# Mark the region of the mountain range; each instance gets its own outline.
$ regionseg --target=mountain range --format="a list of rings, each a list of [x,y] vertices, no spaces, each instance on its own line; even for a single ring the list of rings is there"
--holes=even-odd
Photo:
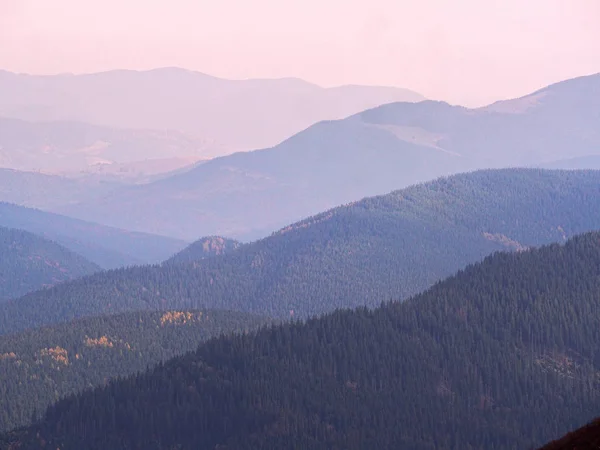
[[[242,240],[251,240],[266,236],[287,224],[335,206],[450,174],[478,169],[524,166],[536,167],[576,158],[580,169],[587,167],[585,161],[600,157],[600,74],[570,80],[550,86],[522,98],[496,103],[485,108],[469,109],[440,102],[392,103],[359,113],[343,120],[321,122],[271,148],[217,158],[186,171],[145,185],[126,187],[103,196],[54,210],[68,215],[121,228],[177,237],[191,241],[201,236],[219,235]]]
[[[197,310],[137,312],[111,316],[95,317],[0,337],[0,396],[2,403],[0,410],[0,432],[30,424],[39,418],[49,405],[67,395],[105,384],[111,379],[141,372],[171,357],[195,350],[202,341],[225,334],[246,332],[271,323],[268,319],[237,312]]]
[[[600,171],[548,171],[529,169],[504,169],[456,175],[334,209],[291,225],[260,241],[243,245],[229,253],[188,263],[159,265],[116,270],[96,274],[0,304],[0,334],[12,333],[39,326],[67,321],[81,317],[141,310],[184,309],[206,308],[242,311],[282,319],[303,318],[349,307],[379,305],[382,300],[403,299],[420,292],[445,277],[495,251],[504,250],[521,251],[531,246],[563,241],[576,234],[600,228]]]
[[[38,210],[7,203],[0,202],[0,226],[28,231],[56,242],[105,269],[148,263],[159,263],[184,248],[188,244],[183,241],[160,236],[117,229]]]
[[[127,179],[174,170],[214,156],[220,153],[212,143],[193,138],[176,131],[135,129],[119,129],[92,125],[75,121],[31,122],[10,118],[0,118],[0,167],[8,168],[24,171],[39,171],[49,174],[61,174],[76,175],[82,173],[95,173],[112,175]]]
[[[175,68],[162,68],[148,71],[132,71],[122,70],[82,75],[33,76],[0,71],[0,115],[31,121],[74,121],[110,127],[179,131],[223,147],[222,151],[244,150],[271,146],[321,120],[338,119],[381,104],[397,101],[419,101],[424,99],[420,94],[404,89],[387,87],[347,86],[326,89],[296,78],[276,79],[225,80],[201,73]]]
[[[596,448],[599,420],[568,434],[599,415],[600,405],[600,169],[600,74],[566,80],[521,97],[473,109],[430,100],[405,89],[359,86],[324,88],[293,78],[273,80],[227,80],[173,67],[146,71],[121,70],[85,75],[37,76],[0,72],[0,450],[176,450],[208,449],[221,450],[358,450],[393,448],[411,450],[516,449],[565,450]]]
[[[74,178],[68,178],[63,176],[51,175],[38,172],[19,171],[12,169],[0,168],[0,202],[10,203],[27,207],[47,209],[59,208],[69,204],[89,200],[95,197],[100,197],[123,186],[123,180],[117,179],[97,178],[93,176],[85,176]]]
[[[0,227],[0,301],[21,296],[29,292],[38,290],[65,281],[87,275],[101,270],[99,266],[92,263],[84,258],[53,242],[25,231]]]
[[[69,397],[50,407],[37,425],[4,436],[4,441],[24,450],[44,448],[77,449],[238,449],[361,449],[460,450],[469,448],[507,450],[540,445],[596,415],[600,404],[598,385],[600,362],[597,341],[600,276],[600,233],[591,233],[575,237],[564,245],[554,244],[540,249],[495,254],[403,303],[389,302],[374,310],[339,311],[317,319],[284,324],[254,333],[212,339],[196,351],[174,359],[147,372]]]

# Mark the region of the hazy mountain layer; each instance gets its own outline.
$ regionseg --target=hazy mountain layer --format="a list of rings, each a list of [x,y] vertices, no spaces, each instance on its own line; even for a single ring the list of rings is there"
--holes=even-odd
[[[30,292],[99,271],[100,267],[92,263],[81,256],[53,242],[25,231],[0,227],[0,300],[18,297]]]
[[[113,268],[136,264],[153,263],[162,261],[185,247],[186,242],[165,237],[117,229],[38,210],[0,202],[0,226],[22,229],[55,241],[104,268]]]
[[[337,308],[363,305],[376,306],[384,299],[404,299],[419,292],[441,279],[495,251],[508,249],[519,251],[533,245],[563,241],[575,234],[600,228],[600,172],[523,170],[519,169],[475,172],[438,180],[334,209],[285,228],[266,239],[245,245],[230,253],[186,264],[141,267],[98,274],[0,305],[0,333],[7,333],[51,323],[67,321],[77,317],[146,309],[211,308],[244,311],[280,318],[305,317],[331,311]]]
[[[485,108],[469,109],[439,102],[395,103],[368,110],[344,120],[319,123],[272,148],[215,159],[185,172],[145,185],[125,189],[98,199],[59,210],[65,214],[117,227],[178,237],[193,240],[201,236],[218,235],[245,240],[266,236],[277,229],[302,218],[363,197],[377,195],[445,175],[477,169],[525,166],[541,166],[554,161],[576,158],[592,158],[600,155],[600,75],[568,80],[522,98],[498,103]],[[577,168],[593,168],[599,166],[580,160]]]
[[[123,181],[106,177],[98,178],[85,176],[75,179],[60,176],[43,174],[38,172],[27,172],[10,169],[0,169],[0,201],[33,208],[52,209],[102,196],[123,186]]]
[[[339,119],[369,108],[394,101],[419,101],[424,99],[421,95],[405,89],[383,87],[349,86],[326,89],[298,79],[253,80],[227,80],[177,68],[165,68],[142,72],[121,70],[85,75],[34,76],[0,72],[0,115],[28,120],[75,121],[121,128],[136,128],[160,130],[177,130],[221,144],[230,149],[253,149],[274,145],[320,120]]]
[[[32,122],[0,117],[0,167],[9,168],[25,171],[40,171],[53,174],[62,173],[76,174],[80,172],[114,174],[126,179],[142,175],[173,170],[219,154],[220,150],[211,143],[160,127],[156,130],[142,130],[120,129],[91,125],[74,121]],[[0,74],[0,92],[3,88],[2,78]],[[44,91],[39,93],[41,98],[49,92]]]

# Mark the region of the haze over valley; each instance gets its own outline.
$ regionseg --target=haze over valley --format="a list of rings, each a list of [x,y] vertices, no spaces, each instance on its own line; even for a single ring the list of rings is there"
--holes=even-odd
[[[600,377],[600,9],[594,0],[516,2],[365,0],[219,2],[115,0],[0,1],[0,450],[272,450],[276,449],[419,450],[593,450],[600,444]]]
[[[368,110],[340,121],[321,122],[270,149],[238,154],[216,159],[184,172],[141,186],[123,189],[56,210],[69,215],[114,226],[191,240],[203,235],[216,234],[246,240],[265,236],[289,223],[338,205],[447,175],[476,169],[523,166],[532,167],[563,163],[573,158],[591,158],[600,156],[600,97],[594,94],[600,90],[600,74],[553,85],[520,99],[510,100],[474,110],[438,102],[394,103]]]

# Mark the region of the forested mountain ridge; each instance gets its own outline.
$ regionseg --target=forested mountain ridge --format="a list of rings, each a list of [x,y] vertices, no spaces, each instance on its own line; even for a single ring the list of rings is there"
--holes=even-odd
[[[273,322],[260,317],[242,313],[210,310],[180,310],[176,311],[139,312],[88,318],[53,327],[46,327],[18,334],[0,337],[0,395],[2,407],[0,411],[0,430],[4,431],[31,423],[32,417],[41,415],[49,405],[66,395],[104,384],[112,378],[134,374],[167,359],[196,349],[201,341],[224,334],[249,331]]]
[[[208,236],[200,239],[194,242],[164,262],[169,264],[198,261],[208,257],[222,255],[237,249],[242,244],[238,241],[218,236]]]
[[[105,269],[127,266],[137,264],[158,263],[182,249],[186,246],[186,242],[161,236],[133,232],[109,227],[39,210],[8,203],[0,202],[0,226],[25,230],[52,240],[77,253]]]
[[[497,250],[518,250],[531,246],[562,241],[575,234],[600,228],[600,171],[553,171],[508,169],[476,172],[449,177],[340,207],[290,226],[261,241],[245,245],[228,254],[191,263],[116,270],[88,277],[0,305],[0,335],[46,324],[67,321],[78,317],[146,309],[211,308],[244,311],[277,318],[302,317],[325,313],[341,307],[375,306],[385,299],[403,299],[422,291],[437,281]]]
[[[562,438],[551,442],[538,450],[596,450],[600,448],[600,419],[596,419],[596,420],[579,429],[571,432]]]
[[[382,194],[442,176],[479,169],[515,167],[534,167],[569,158],[578,158],[580,168],[590,168],[591,158],[600,154],[600,74],[558,83],[521,98],[497,103],[484,108],[470,109],[441,102],[391,103],[358,113],[343,120],[320,122],[273,147],[214,159],[190,170],[152,183],[123,190],[61,209],[61,213],[117,227],[195,240],[202,235],[221,235],[245,241],[261,238],[288,224],[356,199]]]
[[[100,271],[100,267],[87,260],[83,257],[53,242],[25,231],[0,227],[0,300],[19,297],[27,293],[65,281],[94,273]]]
[[[575,237],[564,245],[556,244],[520,252],[494,254],[407,301],[388,303],[374,310],[339,311],[304,323],[289,323],[241,336],[234,336],[207,341],[194,352],[172,360],[152,370],[61,401],[49,409],[39,425],[3,437],[23,450],[42,448],[40,443],[65,450],[128,449],[143,448],[148,450],[213,448],[228,449],[371,449],[376,448],[456,450],[470,448],[504,450],[537,446],[585,421],[600,409],[600,357],[596,336],[600,325],[600,233],[594,232]]]

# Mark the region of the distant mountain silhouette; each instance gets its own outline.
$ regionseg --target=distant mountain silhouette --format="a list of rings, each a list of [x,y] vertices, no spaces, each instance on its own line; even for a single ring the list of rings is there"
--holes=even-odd
[[[0,226],[25,230],[55,241],[106,269],[136,264],[153,263],[160,262],[187,246],[186,242],[170,238],[142,233],[136,233],[100,225],[34,209],[27,208],[12,204],[0,202]]]
[[[147,175],[174,170],[217,155],[221,152],[214,144],[173,131],[137,130],[102,127],[74,121],[32,122],[0,117],[0,167],[15,169],[25,171],[39,171],[55,174],[68,173],[72,174],[85,173],[107,174],[124,178],[134,178],[140,174]],[[0,74],[0,87],[2,78]]]
[[[21,171],[0,168],[0,202],[12,203],[28,207],[47,209],[63,207],[70,204],[101,197],[125,185],[121,180],[102,177],[92,176],[83,176],[79,178],[70,178],[54,175],[50,175],[37,172]]]
[[[100,267],[92,263],[81,256],[53,242],[25,231],[0,227],[0,300],[19,297],[29,292],[99,271]]]
[[[342,118],[368,108],[395,101],[420,101],[424,99],[420,94],[404,89],[388,87],[348,86],[325,88],[295,78],[275,79],[226,80],[178,68],[162,68],[143,72],[122,70],[84,75],[32,76],[0,71],[0,115],[28,120],[44,121],[67,120],[123,128],[137,128],[161,130],[176,130],[219,143],[233,150],[258,148],[275,145],[284,139],[321,120]]]
[[[321,122],[270,149],[235,154],[212,160],[187,171],[146,185],[124,188],[102,198],[57,210],[63,213],[113,226],[194,240],[200,236],[222,235],[245,240],[262,237],[287,224],[326,209],[368,196],[381,194],[440,176],[483,168],[537,166],[569,158],[600,157],[600,74],[559,83],[522,98],[498,103],[479,109],[470,109],[431,101],[388,104],[339,121]]]

